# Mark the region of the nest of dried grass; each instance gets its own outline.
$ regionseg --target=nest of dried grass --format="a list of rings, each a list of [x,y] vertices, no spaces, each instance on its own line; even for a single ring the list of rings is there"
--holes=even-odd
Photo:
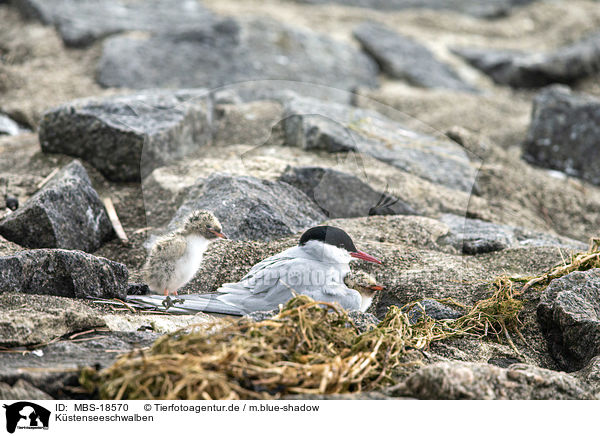
[[[258,323],[248,319],[223,320],[167,335],[159,339],[148,352],[139,351],[122,357],[111,367],[98,372],[88,367],[81,372],[80,383],[91,392],[95,390],[102,399],[267,399],[293,394],[335,394],[377,389],[391,384],[414,363],[407,359],[407,350],[426,348],[431,342],[463,334],[484,335],[489,331],[496,332],[513,324],[521,307],[507,298],[507,293],[495,292],[491,298],[478,303],[459,319],[438,321],[424,315],[415,323],[410,325],[406,310],[419,302],[400,309],[393,305],[379,324],[361,334],[344,311],[335,305],[314,301],[303,295],[291,299],[276,317]]]

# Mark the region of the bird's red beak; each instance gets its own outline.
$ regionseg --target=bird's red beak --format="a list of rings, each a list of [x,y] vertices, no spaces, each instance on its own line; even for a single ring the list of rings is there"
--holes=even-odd
[[[380,291],[384,289],[384,287],[380,285],[372,285],[367,288],[373,291]]]
[[[210,230],[215,236],[219,238],[228,239],[227,236],[222,233],[218,232],[215,230]]]
[[[352,257],[375,263],[380,264],[382,264],[382,262],[376,258],[366,253],[361,251],[356,251],[358,252],[351,252],[350,254]]]

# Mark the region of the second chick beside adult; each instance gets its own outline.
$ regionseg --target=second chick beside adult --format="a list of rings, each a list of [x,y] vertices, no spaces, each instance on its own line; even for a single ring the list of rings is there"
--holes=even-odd
[[[361,270],[352,270],[344,277],[344,282],[347,287],[358,291],[361,296],[361,304],[360,311],[365,312],[370,306],[373,298],[376,291],[380,291],[384,289],[383,286],[379,285],[373,276],[366,272]]]

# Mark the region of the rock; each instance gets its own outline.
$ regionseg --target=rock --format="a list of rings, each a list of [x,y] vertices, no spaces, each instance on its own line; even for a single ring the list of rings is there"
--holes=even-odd
[[[202,181],[191,191],[186,200],[179,209],[169,225],[170,230],[175,228],[179,222],[193,210],[202,209],[211,210],[220,221],[225,234],[231,239],[252,240],[268,240],[292,234],[322,222],[326,218],[314,203],[301,191],[283,182],[263,180],[247,176],[232,176],[225,174],[214,174]]]
[[[127,289],[127,295],[146,295],[150,293],[150,289],[149,289],[148,285],[147,285],[143,283],[129,283]]]
[[[268,100],[258,100],[260,101],[244,102],[233,104],[215,104],[215,113],[213,145],[222,146],[227,146],[237,144],[243,144],[259,146],[264,144],[268,141],[275,144],[275,138],[271,138],[273,133],[273,128],[280,122],[283,117],[283,107],[279,102]]]
[[[106,324],[95,311],[79,301],[51,296],[43,295],[29,295],[0,293],[0,346],[5,347],[28,346],[49,342],[62,336],[103,326]]]
[[[447,10],[471,15],[482,18],[497,18],[509,15],[512,9],[515,7],[528,4],[536,0],[488,0],[484,2],[477,0],[388,0],[384,1],[380,0],[294,0],[300,3],[317,4],[323,4],[336,3],[351,6],[386,11],[420,8],[418,9]]]
[[[7,116],[0,113],[0,135],[7,135],[11,136],[13,135],[17,135],[22,131],[17,123]]]
[[[215,88],[237,82],[268,79],[275,79],[271,89],[281,89],[282,83],[278,80],[301,81],[351,90],[358,86],[372,87],[377,84],[377,67],[372,60],[355,48],[309,31],[299,30],[267,19],[255,19],[239,24],[230,19],[213,23],[195,31],[180,35],[159,35],[146,38],[119,36],[110,37],[105,41],[96,79],[101,85],[109,87],[146,88],[157,87],[198,87]]]
[[[591,96],[574,94],[567,88],[562,86],[553,86],[543,90],[535,97],[528,134],[523,146],[524,158],[535,165],[562,171],[569,175],[579,177],[596,185],[600,185],[600,169],[596,163],[600,158],[600,152],[597,140],[600,134],[600,99]],[[600,48],[600,37],[598,43]]]
[[[550,352],[562,369],[569,371],[578,370],[585,366],[591,359],[600,354],[600,269],[593,269],[586,271],[576,271],[557,279],[553,280],[542,294],[537,311],[539,322],[548,340]]]
[[[426,316],[437,320],[450,319],[455,319],[460,318],[463,314],[456,310],[444,304],[432,299],[425,299],[419,302],[420,306],[416,304],[408,313],[409,320],[411,324],[414,324],[422,318],[424,312]]]
[[[474,48],[457,48],[452,51],[468,61],[471,65],[487,74],[497,83],[516,87],[529,88],[540,87],[555,83],[564,83],[569,84],[581,79],[592,75],[600,71],[600,33],[595,33],[579,41],[550,53],[527,53],[515,51]]]
[[[445,224],[449,226],[450,232],[437,241],[441,245],[450,245],[466,254],[478,254],[502,250],[509,247],[528,246],[555,246],[566,248],[584,250],[588,247],[585,243],[562,237],[518,227],[498,224],[475,219],[466,218],[451,214],[443,214],[439,219]]]
[[[155,168],[199,150],[211,140],[212,103],[207,92],[201,89],[175,91],[161,90],[145,91],[135,94],[94,99],[76,100],[46,112],[39,126],[39,138],[43,152],[60,153],[84,158],[111,181],[138,181]]]
[[[592,385],[596,393],[596,394],[600,394],[600,356],[595,356],[597,357],[592,358],[588,364],[583,368],[575,373],[573,374],[583,381]]]
[[[439,362],[425,367],[410,375],[407,379],[392,390],[392,395],[410,396],[420,399],[448,400],[465,399],[487,400],[492,399],[530,400],[553,399],[557,400],[572,399],[591,399],[595,398],[587,391],[588,387],[571,375],[564,373],[521,364],[516,364],[506,369],[483,363],[447,362]]]
[[[464,149],[454,142],[409,130],[399,123],[391,120],[373,111],[360,109],[346,105],[321,101],[315,99],[297,97],[289,100],[285,106],[284,131],[287,145],[294,146],[309,150],[324,150],[330,152],[340,152],[357,151],[373,157],[426,180],[459,190],[470,192],[472,188],[476,171]]]
[[[6,256],[12,254],[13,254],[19,251],[24,250],[24,248],[20,247],[20,246],[9,241],[0,236],[0,256]]]
[[[373,326],[377,326],[380,322],[380,321],[376,316],[371,313],[367,313],[360,311],[348,311],[348,316],[352,321],[354,325],[357,329],[359,333],[363,333],[371,329]]]
[[[120,32],[135,30],[149,31],[154,33],[181,32],[192,30],[204,25],[211,20],[212,14],[197,2],[192,0],[183,1],[171,0],[126,1],[120,0],[99,1],[95,0],[80,1],[76,0],[16,0],[12,1],[25,17],[38,19],[44,23],[54,25],[60,34],[66,45],[79,47],[86,46],[103,37]]]
[[[93,187],[85,169],[78,160],[73,162],[63,168],[32,197],[18,209],[0,221],[0,234],[7,239],[29,248],[53,248],[76,249],[90,252],[94,251],[113,236],[113,229],[102,202]]]
[[[0,398],[4,400],[20,400],[26,398],[30,400],[53,400],[54,398],[24,380],[17,380],[12,387],[9,384],[0,382]]]
[[[12,385],[18,380],[23,380],[57,399],[85,398],[89,400],[89,393],[86,397],[81,394],[80,384],[78,380],[81,368],[87,366],[102,368],[108,367],[121,355],[142,348],[149,347],[160,335],[155,333],[147,332],[95,332],[77,338],[80,342],[65,340],[53,343],[38,349],[37,353],[0,353],[0,381]]]
[[[58,249],[39,249],[22,251],[12,255],[0,257],[0,294],[12,292],[28,294],[40,294],[79,298],[94,297],[125,299],[127,288],[128,270],[124,265],[83,252]]]
[[[357,27],[353,33],[355,37],[361,44],[364,50],[376,60],[384,72],[393,78],[404,80],[413,85],[429,88],[443,88],[461,91],[474,92],[475,88],[462,80],[451,67],[438,60],[427,47],[411,38],[395,32],[381,24],[373,22],[365,22]]]
[[[115,314],[103,315],[102,318],[109,330],[116,332],[135,332],[139,331],[163,334],[168,334],[187,327],[191,325],[208,324],[217,320],[213,316],[200,312],[194,315],[179,315],[175,316],[128,314]]]
[[[414,215],[418,214],[410,205],[389,194],[375,191],[370,185],[353,175],[328,168],[314,167],[288,167],[284,173],[280,176],[279,180],[298,188],[319,206],[326,216],[333,218],[355,217],[373,215],[395,215],[399,214]]]

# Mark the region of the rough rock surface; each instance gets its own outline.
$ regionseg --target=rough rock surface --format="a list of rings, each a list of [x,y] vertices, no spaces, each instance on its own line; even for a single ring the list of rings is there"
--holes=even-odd
[[[0,235],[20,245],[30,248],[59,248],[79,250],[90,252],[97,249],[113,236],[113,229],[102,202],[93,187],[86,171],[79,161],[73,161],[54,176],[32,197],[18,209],[0,221]]]
[[[0,382],[0,398],[4,400],[20,400],[24,399],[37,400],[53,400],[54,398],[24,380],[17,380],[12,386],[6,383]]]
[[[234,102],[222,103],[215,102],[215,118],[213,123],[214,129],[213,145],[226,146],[237,144],[243,144],[260,146],[268,142],[274,142],[275,138],[271,139],[273,128],[283,119],[283,107],[279,102],[271,100],[259,100],[248,102]]]
[[[12,254],[13,254],[19,251],[24,250],[24,248],[7,240],[0,236],[0,256],[6,256]]]
[[[23,346],[29,346],[48,342],[65,335],[91,329],[105,324],[100,315],[89,307],[78,301],[70,299],[43,295],[28,295],[1,293],[0,299],[0,346],[6,347]]]
[[[421,301],[408,312],[409,321],[414,324],[425,314],[427,316],[437,320],[450,319],[456,319],[463,315],[462,313],[444,304],[432,299],[425,299]]]
[[[514,7],[528,4],[536,0],[488,0],[484,2],[477,0],[369,0],[294,0],[302,3],[319,4],[337,3],[352,6],[375,9],[385,11],[419,8],[438,10],[449,10],[467,14],[483,18],[496,18],[508,15]]]
[[[588,271],[576,271],[551,282],[542,295],[538,309],[538,318],[544,332],[548,339],[550,351],[561,367],[568,371],[579,370],[588,363],[591,359],[600,354],[600,269],[592,269]]]
[[[377,61],[384,73],[394,78],[404,80],[414,85],[426,88],[444,88],[462,91],[474,92],[475,88],[462,80],[451,67],[438,60],[428,48],[411,38],[402,35],[380,24],[372,22],[367,22],[358,26],[354,31],[354,35],[362,45],[363,49]]]
[[[516,51],[467,48],[454,49],[455,53],[464,58],[475,67],[490,75],[493,80],[500,84],[526,88],[539,87],[555,83],[571,83],[594,74],[600,71],[600,33],[595,33],[579,41],[550,53],[525,53]]]
[[[207,92],[200,89],[171,91],[164,90],[146,91],[135,94],[97,99],[86,99],[76,100],[48,111],[44,116],[39,128],[39,138],[43,152],[60,153],[80,157],[89,162],[111,181],[136,181],[157,167],[201,149],[211,139],[212,104]]]
[[[232,20],[225,20],[182,35],[157,35],[145,39],[125,36],[117,36],[106,39],[98,68],[98,82],[104,86],[138,88],[163,87],[199,87],[214,88],[242,81],[271,79],[309,82],[349,90],[359,86],[371,87],[376,85],[377,67],[373,61],[354,47],[308,31],[300,30],[265,19],[253,19],[240,24]],[[281,86],[274,83],[273,90]]]
[[[533,231],[528,229],[492,223],[480,220],[462,217],[450,214],[445,214],[440,217],[440,221],[449,226],[450,230],[449,234],[437,241],[442,245],[449,244],[465,254],[478,254],[501,250],[509,247],[528,246],[553,246],[574,249],[584,250],[588,247],[585,243],[546,233]]]
[[[419,214],[410,205],[386,193],[378,192],[369,185],[356,176],[332,169],[317,167],[288,167],[284,173],[278,179],[299,189],[303,192],[320,207],[325,215],[331,218],[339,218],[375,215],[396,215],[400,214],[413,215]]]
[[[128,270],[124,265],[110,260],[79,251],[73,251],[58,249],[39,249],[22,251],[12,255],[0,257],[0,294],[12,292],[28,294],[42,294],[69,297],[84,298],[88,296],[125,299],[127,288]]]
[[[80,369],[85,366],[104,368],[113,363],[117,357],[137,349],[151,346],[160,335],[150,332],[94,332],[86,335],[77,337],[76,340],[64,340],[46,345],[38,349],[37,353],[27,353],[23,355],[15,353],[0,353],[0,382],[12,385],[18,380],[23,380],[40,390],[57,399],[74,398],[81,396],[81,392],[73,388],[80,387],[78,380]]]
[[[409,396],[421,399],[436,399],[440,400],[473,399],[483,400],[496,399],[531,400],[554,399],[558,400],[573,399],[594,399],[592,395],[587,392],[587,386],[569,374],[525,365],[517,364],[506,369],[487,364],[455,362],[440,362],[423,368],[414,373],[392,391],[395,395]]]
[[[231,239],[254,240],[268,240],[292,234],[321,222],[326,218],[316,205],[301,191],[286,183],[263,180],[247,176],[236,177],[225,174],[214,174],[202,181],[188,194],[186,200],[178,210],[169,227],[173,228],[193,210],[202,209],[211,210],[220,221],[225,234]]]
[[[310,98],[291,98],[285,105],[284,129],[286,138],[286,144],[309,150],[325,150],[329,152],[339,152],[358,151],[394,166],[419,177],[454,189],[470,192],[475,178],[475,169],[464,149],[451,141],[416,132],[373,111],[360,109],[342,104],[325,102]]]
[[[65,44],[71,46],[86,46],[103,37],[124,31],[137,30],[149,31],[154,33],[177,32],[189,31],[201,26],[212,18],[212,14],[197,2],[192,0],[179,1],[175,0],[150,0],[146,1],[100,0],[15,0],[13,4],[28,18],[40,19],[43,23],[54,25],[60,34]]]
[[[572,94],[569,89],[563,86],[554,86],[543,90],[535,97],[528,134],[523,146],[525,158],[533,164],[557,170],[563,171],[569,175],[579,177],[596,185],[600,185],[600,169],[597,164],[600,159],[600,150],[598,146],[598,138],[600,134],[600,99],[587,95]]]

